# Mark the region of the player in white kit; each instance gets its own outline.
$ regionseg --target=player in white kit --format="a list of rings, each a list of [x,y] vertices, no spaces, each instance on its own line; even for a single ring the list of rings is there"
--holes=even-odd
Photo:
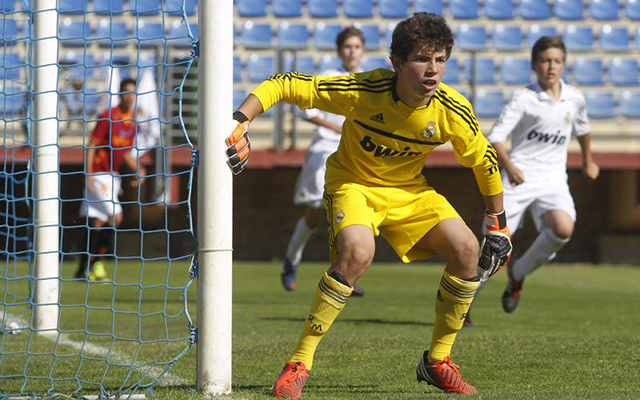
[[[315,109],[303,111],[303,118],[316,125],[314,138],[307,151],[305,161],[295,186],[294,205],[306,205],[306,214],[298,220],[296,227],[287,247],[281,277],[284,288],[289,291],[296,287],[296,273],[302,258],[303,251],[310,237],[317,229],[321,220],[326,219],[323,201],[325,166],[327,158],[337,150],[340,140],[344,116],[329,113]],[[347,27],[340,32],[336,40],[338,54],[342,61],[342,68],[325,70],[319,75],[330,76],[339,76],[353,73],[361,72],[360,63],[365,54],[364,43],[364,37],[361,31],[353,27]],[[351,295],[364,295],[364,289],[356,285]]]
[[[547,36],[539,39],[532,48],[532,67],[537,77],[537,82],[517,91],[505,108],[487,137],[496,150],[504,184],[504,206],[510,231],[513,235],[522,225],[526,211],[530,213],[539,234],[529,248],[517,259],[512,258],[507,266],[508,282],[502,297],[503,310],[509,313],[515,310],[521,295],[524,278],[555,255],[570,239],[573,233],[576,214],[574,203],[569,189],[566,169],[568,145],[572,135],[576,137],[581,147],[583,162],[583,173],[588,180],[595,180],[599,174],[599,168],[593,159],[590,147],[590,129],[584,96],[578,89],[565,83],[561,78],[565,67],[566,50],[561,38]],[[507,152],[503,143],[511,136],[511,150]]]

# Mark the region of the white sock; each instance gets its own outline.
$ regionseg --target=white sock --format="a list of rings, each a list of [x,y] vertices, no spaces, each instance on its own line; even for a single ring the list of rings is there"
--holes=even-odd
[[[516,260],[513,266],[513,274],[515,279],[519,281],[543,264],[554,257],[557,251],[561,249],[565,244],[569,242],[570,238],[563,239],[556,236],[550,228],[545,227],[532,244],[522,256]]]
[[[296,227],[288,245],[286,256],[294,266],[298,266],[301,260],[304,249],[310,237],[316,230],[316,228],[310,228],[306,223],[305,217],[304,216],[298,220]]]

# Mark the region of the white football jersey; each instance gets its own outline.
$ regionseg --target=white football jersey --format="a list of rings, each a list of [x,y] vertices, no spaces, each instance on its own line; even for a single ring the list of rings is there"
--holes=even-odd
[[[542,88],[536,83],[516,91],[486,138],[492,143],[500,142],[504,143],[511,134],[511,148],[509,156],[513,163],[524,172],[526,179],[544,178],[556,173],[559,178],[566,177],[566,168],[568,144],[572,136],[581,136],[591,132],[586,110],[586,103],[583,95],[578,89],[561,81],[561,93],[559,99],[554,102]]]

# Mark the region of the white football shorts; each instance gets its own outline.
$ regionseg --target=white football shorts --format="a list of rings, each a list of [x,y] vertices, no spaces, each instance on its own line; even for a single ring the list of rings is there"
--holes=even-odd
[[[320,209],[324,207],[323,202],[323,196],[325,179],[326,163],[329,156],[337,150],[339,143],[340,142],[316,138],[308,148],[304,164],[296,183],[294,198],[293,203],[296,205],[305,205],[312,208]]]
[[[576,217],[576,212],[574,202],[565,176],[563,176],[546,179],[525,180],[525,182],[516,186],[512,186],[509,182],[506,171],[503,171],[502,177],[504,196],[504,207],[506,212],[507,222],[511,235],[512,235],[523,225],[525,213],[529,211],[538,231],[543,228],[543,215],[548,212],[554,210],[562,210],[569,214],[575,223]]]
[[[85,189],[85,200],[80,209],[80,215],[98,219],[104,221],[108,221],[114,215],[122,213],[122,207],[119,201],[118,196],[121,190],[121,177],[118,175],[113,175],[108,173],[93,175],[93,182],[91,187]]]

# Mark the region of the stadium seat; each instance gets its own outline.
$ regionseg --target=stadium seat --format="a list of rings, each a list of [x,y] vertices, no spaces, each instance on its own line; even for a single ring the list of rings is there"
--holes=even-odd
[[[376,50],[380,48],[381,36],[380,29],[378,25],[370,24],[355,24],[354,26],[361,30],[363,34],[365,41],[365,50]]]
[[[24,60],[19,53],[11,52],[7,52],[3,49],[0,49],[1,53],[0,54],[0,83],[3,79],[12,80],[19,79],[21,76],[21,71],[26,71],[26,64]]]
[[[363,71],[367,71],[374,70],[379,68],[383,68],[390,69],[391,67],[387,62],[388,58],[383,56],[372,56],[368,55],[362,59],[361,63],[361,67]]]
[[[487,44],[487,37],[485,27],[484,25],[472,25],[464,23],[458,26],[456,41],[459,48],[466,50],[476,50],[485,49]]]
[[[494,26],[492,37],[492,47],[498,50],[505,51],[517,51],[522,49],[523,37],[521,29],[519,25],[501,25],[503,24]]]
[[[62,14],[72,14],[81,15],[87,12],[89,0],[57,0],[57,6],[58,12]]]
[[[315,63],[312,56],[301,56],[299,55],[296,57],[295,66],[294,65],[293,55],[287,53],[284,58],[284,66],[283,70],[287,72],[290,71],[295,71],[306,74],[316,74]]]
[[[22,36],[18,27],[18,21],[14,19],[4,19],[0,21],[0,43],[9,42],[13,42],[18,38]]]
[[[251,21],[246,21],[243,26],[243,29],[241,35],[242,39],[242,43],[245,48],[254,48],[267,49],[272,46],[272,30],[270,24],[259,23],[255,23]]]
[[[277,17],[291,18],[296,17],[302,17],[302,0],[272,0],[272,8],[273,14]]]
[[[627,26],[614,26],[607,24],[602,26],[599,37],[600,45],[601,49],[607,51],[622,52],[626,52],[630,50],[630,35]]]
[[[624,8],[626,17],[632,20],[640,20],[640,0],[625,0],[625,4]]]
[[[156,53],[152,51],[148,52],[144,51],[146,52],[140,52],[138,56],[138,59],[136,64],[140,67],[145,67],[154,66],[158,64],[157,57]]]
[[[640,91],[627,91],[622,92],[620,96],[620,114],[625,117],[628,118],[640,119]]]
[[[342,26],[338,24],[329,24],[322,22],[318,22],[314,28],[313,37],[316,48],[322,50],[336,50],[336,40],[339,33],[342,29]]]
[[[166,39],[165,31],[161,22],[152,22],[142,19],[138,19],[136,27],[136,36],[139,41],[140,48],[154,48],[158,46],[164,46]]]
[[[235,110],[243,103],[246,98],[248,94],[247,93],[244,89],[233,89],[233,109]]]
[[[93,9],[96,14],[101,15],[119,14],[124,12],[124,0],[93,0]]]
[[[446,68],[444,76],[442,80],[445,83],[449,85],[453,85],[462,83],[461,77],[462,67],[458,59],[456,58],[450,58],[446,64]]]
[[[428,12],[436,14],[444,17],[444,7],[443,0],[413,0],[413,12]]]
[[[242,17],[262,17],[267,15],[267,0],[236,0],[235,3],[238,14]]]
[[[310,16],[314,18],[334,18],[338,16],[338,5],[337,0],[307,0],[307,8]]]
[[[396,22],[391,22],[387,24],[385,34],[385,45],[389,48],[392,42],[392,38],[393,32],[397,24]]]
[[[585,94],[585,98],[587,105],[587,113],[589,118],[600,119],[607,119],[615,117],[615,104],[613,94],[612,92],[586,91]]]
[[[479,9],[478,0],[449,0],[449,10],[452,17],[456,19],[478,19],[479,14],[478,11]]]
[[[521,0],[519,7],[519,13],[522,18],[526,20],[543,20],[551,18],[551,10],[547,1],[548,0]]]
[[[502,20],[514,19],[514,0],[485,0],[484,5],[485,16],[491,19]]]
[[[594,50],[594,46],[595,38],[591,26],[566,25],[562,37],[565,45],[569,51],[590,51]]]
[[[610,61],[609,66],[608,74],[612,83],[619,86],[635,86],[640,85],[640,67],[637,59],[633,58],[629,58],[615,57]]]
[[[78,51],[67,51],[62,54],[60,65],[61,65],[61,70],[67,72],[72,80],[85,80],[85,78],[90,79],[94,77],[96,73],[96,64],[94,55],[90,53],[80,50]]]
[[[135,2],[130,2],[131,7],[137,15],[142,15],[146,16],[151,15],[156,15],[160,13],[162,6],[162,2],[157,0],[135,0]]]
[[[60,45],[68,47],[84,47],[86,40],[92,36],[92,30],[88,21],[77,20],[67,17],[62,19],[59,29],[59,33]]]
[[[497,83],[496,78],[496,66],[493,58],[483,58],[475,58],[475,83],[483,85],[494,85]],[[464,69],[467,82],[473,82],[472,67],[474,64],[471,58],[466,60]]]
[[[373,18],[373,4],[372,0],[343,0],[343,9],[344,13],[347,18]]]
[[[590,0],[589,2],[590,8],[589,6],[590,14],[591,18],[598,20],[619,20],[619,5],[617,0]]]
[[[98,23],[95,36],[98,40],[99,46],[103,48],[122,48],[128,46],[127,38],[131,38],[126,22],[107,19],[101,19]]]
[[[308,44],[309,34],[306,23],[291,23],[287,21],[280,23],[277,34],[278,44],[279,47],[289,49],[302,49],[307,48]]]
[[[499,117],[506,103],[503,92],[502,91],[479,89],[476,93],[474,101],[474,108],[476,116],[480,118],[495,118]]]
[[[574,62],[572,68],[573,77],[574,81],[580,85],[604,85],[605,69],[602,60],[598,58],[577,57]]]
[[[170,15],[182,15],[182,0],[164,0],[164,11]],[[185,11],[187,16],[191,16],[196,15],[197,9],[197,5],[196,0],[185,0]]]
[[[320,59],[318,69],[318,73],[321,74],[325,71],[331,69],[338,69],[338,70],[342,69],[342,60],[337,55],[331,54],[324,54]]]
[[[9,115],[14,116],[17,114],[22,114],[27,106],[26,95],[25,91],[14,93],[6,93],[4,92],[0,92],[0,116],[7,116]]]
[[[552,26],[548,25],[542,25],[534,24],[529,27],[527,36],[527,40],[529,47],[533,47],[533,46],[540,37],[547,36],[557,36],[556,28]]]
[[[267,79],[275,73],[275,65],[273,56],[254,54],[252,54],[248,57],[246,65],[247,77],[250,82],[261,82]]]
[[[584,5],[582,0],[555,0],[553,10],[555,16],[562,20],[584,20]]]
[[[384,18],[391,18],[402,19],[407,17],[409,13],[408,8],[409,7],[408,0],[379,0],[378,3],[380,16]]]
[[[180,20],[174,20],[171,24],[167,38],[171,47],[176,48],[186,49],[192,47],[191,39],[188,35],[187,25]],[[194,38],[194,40],[198,40],[198,24],[191,23],[189,27]]]
[[[131,63],[131,58],[130,54],[126,53],[116,53],[109,51],[104,51],[100,56],[100,65],[127,65]]]
[[[233,81],[236,82],[242,82],[242,64],[241,60],[239,56],[234,56],[233,59]]]
[[[531,67],[531,63],[528,58],[518,57],[504,57],[501,61],[500,69],[502,81],[506,84],[513,85],[528,85],[534,81],[533,74]]]

